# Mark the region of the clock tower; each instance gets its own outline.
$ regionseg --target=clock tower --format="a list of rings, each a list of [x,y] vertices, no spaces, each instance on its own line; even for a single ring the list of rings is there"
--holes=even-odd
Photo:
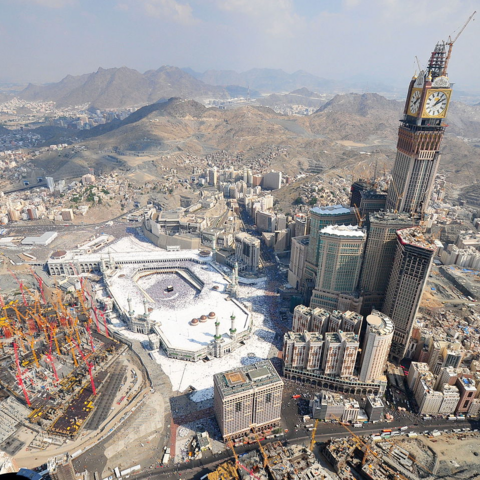
[[[427,69],[414,76],[410,82],[402,120],[399,128],[396,158],[392,172],[392,180],[389,187],[386,203],[386,209],[402,212],[423,214],[428,205],[440,159],[440,147],[446,125],[444,123],[447,113],[452,91],[446,70],[448,59],[445,42],[439,42],[432,53],[428,65]]]

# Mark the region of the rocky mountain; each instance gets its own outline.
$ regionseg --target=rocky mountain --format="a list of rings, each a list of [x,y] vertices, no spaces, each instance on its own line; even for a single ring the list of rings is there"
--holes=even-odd
[[[176,96],[191,98],[203,98],[207,97],[228,98],[229,94],[224,88],[207,85],[177,67],[164,66],[156,70],[148,71],[143,74],[135,70],[126,67],[106,69],[100,68],[94,73],[77,76],[67,76],[60,82],[44,86],[29,85],[18,95],[22,98],[29,100],[55,101],[59,107],[76,105],[89,104],[97,108],[119,108],[145,104],[149,104]]]
[[[86,171],[89,166],[104,171],[119,169],[141,173],[143,181],[163,175],[167,167],[191,172],[191,163],[185,160],[185,154],[203,155],[218,151],[227,151],[234,158],[241,151],[242,161],[258,162],[272,150],[280,148],[287,153],[276,156],[271,166],[293,175],[303,172],[321,172],[358,177],[371,174],[376,162],[380,169],[390,170],[394,161],[399,120],[403,111],[403,102],[392,101],[375,94],[349,94],[335,97],[311,116],[291,116],[278,114],[269,108],[260,106],[249,106],[233,109],[208,108],[193,100],[172,99],[143,107],[122,121],[102,125],[81,133],[85,150],[70,157],[53,155],[36,159],[36,166],[45,169],[47,173],[61,171],[66,177],[70,171]],[[456,131],[460,131],[471,116],[470,110],[452,104],[452,115],[442,147],[441,172],[448,174],[448,180],[459,186],[480,182],[480,149],[475,147],[475,143],[458,137]],[[472,121],[469,134],[474,138],[480,138],[480,129]]]
[[[208,84],[221,86],[232,85],[237,85],[257,90],[265,93],[272,92],[287,92],[304,87],[314,91],[322,92],[327,90],[329,91],[341,89],[341,84],[338,82],[318,77],[302,70],[289,74],[280,69],[256,68],[240,73],[229,70],[208,70],[202,73],[187,69],[185,71]]]
[[[476,105],[469,105],[459,102],[452,102],[449,108],[447,119],[449,133],[459,136],[480,141],[480,104]]]
[[[318,108],[325,103],[325,99],[320,95],[305,88],[301,88],[293,91],[287,94],[278,94],[276,93],[261,97],[256,99],[256,103],[273,108],[275,107],[299,105],[306,106],[304,107]]]
[[[400,114],[403,108],[403,103],[395,100],[389,100],[379,94],[373,93],[358,94],[354,93],[337,95],[318,109],[317,113],[331,113],[336,112],[350,114],[354,114],[363,117],[379,114],[383,115]]]

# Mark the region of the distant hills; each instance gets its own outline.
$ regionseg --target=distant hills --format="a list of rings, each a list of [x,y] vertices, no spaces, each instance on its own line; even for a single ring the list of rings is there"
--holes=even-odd
[[[182,69],[170,66],[163,66],[156,70],[150,70],[142,74],[136,70],[125,67],[108,69],[100,68],[95,72],[76,76],[68,75],[59,82],[43,85],[30,84],[16,96],[31,101],[54,101],[60,107],[64,107],[87,104],[99,108],[118,108],[150,104],[174,97],[179,97],[200,100],[209,98],[224,99],[239,97],[246,97],[262,99],[260,103],[268,106],[285,99],[287,103],[295,103],[295,99],[273,98],[265,101],[262,95],[269,94],[283,94],[287,92],[304,98],[304,105],[316,108],[321,105],[316,94],[331,94],[362,89],[366,84],[352,82],[340,82],[319,77],[302,70],[290,74],[278,69],[258,68],[241,73],[225,70],[210,70],[200,73],[188,68]],[[383,85],[369,85],[373,91],[389,91],[390,87]]]
[[[151,70],[142,74],[136,70],[125,67],[107,69],[99,68],[96,72],[77,76],[68,76],[59,82],[41,86],[30,84],[17,96],[24,99],[35,101],[55,101],[58,107],[88,104],[98,108],[120,108],[130,106],[150,104],[176,96],[180,97],[198,99],[209,97],[220,98],[229,98],[229,93],[225,88],[209,85],[176,67],[164,66],[156,70]]]
[[[248,105],[233,109],[208,108],[196,101],[174,98],[140,108],[122,121],[116,121],[74,134],[86,147],[85,151],[65,154],[61,157],[54,153],[35,159],[35,165],[53,175],[74,176],[72,172],[86,172],[90,166],[103,172],[118,169],[127,171],[142,181],[164,175],[164,167],[190,170],[190,163],[184,161],[185,154],[202,155],[216,151],[241,152],[246,162],[264,158],[265,153],[276,147],[286,148],[288,156],[278,155],[270,166],[293,175],[302,172],[320,171],[359,177],[372,174],[375,164],[390,171],[394,159],[398,128],[403,109],[403,102],[392,101],[376,94],[348,94],[336,96],[310,116],[282,115],[266,107]],[[480,179],[479,150],[474,139],[480,138],[480,123],[474,120],[480,113],[480,107],[465,106],[458,103],[453,105],[446,137],[442,146],[441,172],[448,174],[450,181],[457,185],[468,185]],[[470,136],[468,141],[458,137],[467,130]],[[312,94],[307,91],[302,91],[302,98]],[[168,155],[168,165],[163,159]]]
[[[281,92],[287,92],[305,87],[308,89],[321,92],[341,89],[342,85],[338,82],[318,77],[302,70],[290,74],[279,69],[257,68],[241,73],[229,70],[208,70],[202,73],[197,72],[189,68],[185,68],[184,71],[208,84],[218,86],[237,85],[259,91],[264,93]]]

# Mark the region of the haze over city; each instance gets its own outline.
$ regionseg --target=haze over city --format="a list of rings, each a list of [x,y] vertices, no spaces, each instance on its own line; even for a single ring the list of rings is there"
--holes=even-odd
[[[1,0],[0,39],[3,45],[3,64],[0,82],[41,83],[58,81],[68,74],[76,75],[96,71],[98,67],[108,68],[126,66],[142,72],[165,65],[188,67],[200,72],[210,69],[244,71],[253,68],[275,68],[290,72],[304,70],[321,77],[339,80],[360,79],[402,87],[416,69],[415,54],[425,64],[435,40],[446,39],[463,25],[466,12],[473,11],[477,4],[474,0],[441,0],[434,2],[406,0],[226,0],[104,0]],[[473,46],[480,44],[480,34],[478,28],[469,28],[463,35],[451,66],[456,76],[458,89],[476,89],[480,71]]]
[[[469,480],[480,477],[480,103],[476,0],[441,0],[0,0],[0,41],[3,47],[0,74],[0,480],[8,473],[18,480],[285,480]]]

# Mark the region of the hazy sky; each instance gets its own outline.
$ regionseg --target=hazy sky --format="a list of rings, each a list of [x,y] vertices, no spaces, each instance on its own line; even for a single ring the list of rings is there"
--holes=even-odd
[[[68,74],[80,74],[95,71],[100,66],[104,68],[126,66],[142,71],[166,65],[189,67],[199,71],[210,69],[228,69],[243,71],[256,67],[282,68],[289,73],[301,69],[326,78],[346,79],[350,77],[375,78],[401,85],[408,81],[415,68],[415,54],[425,64],[436,42],[459,30],[469,16],[480,4],[479,0],[0,0],[0,38],[1,52],[0,81],[40,83],[59,80]],[[449,73],[458,88],[480,90],[480,28],[480,19],[471,22],[454,47]]]

